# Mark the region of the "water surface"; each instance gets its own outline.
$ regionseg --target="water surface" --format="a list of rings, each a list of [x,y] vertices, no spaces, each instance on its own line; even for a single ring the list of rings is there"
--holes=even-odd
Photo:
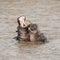
[[[0,0],[0,60],[60,60],[60,0]],[[42,32],[44,33],[47,38],[49,42],[44,44],[40,44],[39,42],[34,43],[30,42],[25,42],[27,43],[23,42],[19,43],[14,39],[13,38],[17,35],[15,31],[16,31],[16,29],[17,25],[16,20],[18,16],[20,16],[23,15],[27,17],[27,20],[29,20],[33,22],[34,23],[38,24],[39,28],[41,31]]]

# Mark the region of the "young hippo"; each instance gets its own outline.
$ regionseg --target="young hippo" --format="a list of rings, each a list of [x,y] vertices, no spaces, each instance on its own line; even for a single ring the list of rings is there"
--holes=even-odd
[[[29,40],[29,36],[28,29],[28,25],[24,22],[26,21],[26,17],[22,16],[18,18],[17,21],[18,22],[17,33],[18,34],[17,39],[17,40],[21,41],[19,40],[24,41]]]
[[[42,33],[38,30],[38,26],[35,24],[31,24],[29,28],[30,33],[29,31],[30,37],[30,41],[38,41],[45,42],[46,38],[44,37],[43,33]]]

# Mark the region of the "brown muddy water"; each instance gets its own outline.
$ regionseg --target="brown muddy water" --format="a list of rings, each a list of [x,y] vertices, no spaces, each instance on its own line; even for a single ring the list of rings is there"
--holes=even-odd
[[[0,0],[0,60],[60,60],[60,0]],[[18,16],[20,16],[23,15],[27,17],[27,20],[29,20],[33,22],[34,23],[38,24],[39,28],[41,31],[42,32],[44,33],[47,38],[47,39],[49,42],[44,44],[40,44],[38,41],[38,43],[34,42],[36,43],[32,42],[23,42],[19,43],[14,39],[13,38],[17,35],[15,31],[16,31],[16,29],[17,25],[16,20]]]

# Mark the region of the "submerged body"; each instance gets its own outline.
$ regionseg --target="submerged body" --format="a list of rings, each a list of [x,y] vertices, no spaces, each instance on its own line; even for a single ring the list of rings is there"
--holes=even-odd
[[[32,24],[29,28],[30,33],[29,31],[30,37],[30,41],[38,41],[45,42],[46,39],[43,33],[42,33],[38,30],[38,26],[36,24]]]
[[[25,41],[29,40],[29,37],[28,28],[24,28],[20,27],[18,28],[19,40],[21,41]]]
[[[18,26],[17,28],[17,32],[18,36],[17,34],[17,40],[20,41],[30,41],[30,36],[28,28],[29,26],[24,27]]]
[[[37,28],[38,28],[36,24],[31,24],[30,26],[23,28],[19,26],[18,26],[17,30],[18,28],[17,33],[18,31],[18,36],[17,37],[19,41],[38,41],[45,42],[46,40],[46,38],[43,33],[40,32]]]

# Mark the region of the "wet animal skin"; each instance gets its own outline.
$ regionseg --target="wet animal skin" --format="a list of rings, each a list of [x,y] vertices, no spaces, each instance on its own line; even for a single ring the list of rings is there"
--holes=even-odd
[[[17,36],[19,41],[38,41],[45,42],[46,40],[46,38],[43,33],[41,33],[38,29],[37,25],[35,24],[30,25],[29,27],[23,28],[19,26],[18,25],[18,29],[17,33],[18,31],[18,36]]]
[[[36,24],[32,24],[29,28],[30,33],[29,31],[30,37],[30,41],[38,41],[45,42],[46,39],[43,33],[42,33],[38,30],[38,26]]]
[[[18,31],[18,36],[17,36],[19,41],[29,41],[29,37],[28,28],[26,27],[27,28],[23,28],[19,26],[18,29],[17,33]]]
[[[18,23],[17,31],[16,31],[18,35],[17,35],[17,39],[18,41],[26,41],[26,40],[29,40],[28,26],[25,26],[23,24],[26,24],[24,22],[26,18],[25,17],[18,17],[17,22]],[[23,25],[23,27],[21,25]],[[21,18],[21,19],[20,18]],[[20,20],[19,20],[20,19]]]
[[[20,16],[17,20],[18,25],[17,30],[18,31],[16,31],[18,35],[17,36],[17,40],[20,41],[38,41],[45,42],[46,40],[46,38],[43,33],[40,32],[37,25],[35,24],[30,24],[30,25],[25,27],[21,27],[22,21],[20,25],[20,19],[19,21]],[[23,18],[23,20],[24,20],[24,19]]]

